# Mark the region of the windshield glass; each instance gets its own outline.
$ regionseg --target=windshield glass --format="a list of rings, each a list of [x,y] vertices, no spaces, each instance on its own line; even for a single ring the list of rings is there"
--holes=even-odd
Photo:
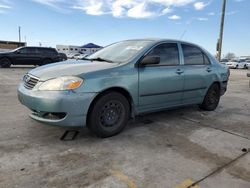
[[[139,40],[137,41],[124,41],[116,43],[106,47],[87,57],[87,59],[102,59],[107,60],[110,62],[126,62],[133,58],[143,49],[150,43],[153,41],[143,41]]]

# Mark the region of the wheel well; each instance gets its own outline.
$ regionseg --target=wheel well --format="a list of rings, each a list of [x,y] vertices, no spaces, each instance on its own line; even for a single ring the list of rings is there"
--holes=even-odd
[[[8,59],[12,64],[12,59],[8,57],[4,57],[6,56],[2,57],[1,56],[0,60],[4,59]]]
[[[111,88],[104,90],[97,95],[91,103],[88,110],[87,117],[87,123],[88,121],[89,113],[90,113],[98,99],[102,97],[104,95],[110,92],[117,92],[123,95],[128,101],[130,106],[130,109],[131,117],[135,116],[134,115],[134,107],[133,109],[134,105],[133,100],[131,96],[128,91],[122,88],[118,87],[114,87],[112,88]]]
[[[216,81],[217,82],[213,82],[212,86],[213,84],[217,84],[219,87],[220,90],[221,88],[220,82]]]

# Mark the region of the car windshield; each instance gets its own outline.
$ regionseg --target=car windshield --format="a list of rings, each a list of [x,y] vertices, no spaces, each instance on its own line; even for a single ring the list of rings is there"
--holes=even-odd
[[[130,41],[124,41],[116,43],[113,44],[106,47],[87,57],[86,59],[92,60],[102,61],[106,61],[111,63],[114,62],[127,62],[131,59],[133,58],[143,49],[150,43],[153,41],[147,41],[137,40],[139,41],[133,40]]]

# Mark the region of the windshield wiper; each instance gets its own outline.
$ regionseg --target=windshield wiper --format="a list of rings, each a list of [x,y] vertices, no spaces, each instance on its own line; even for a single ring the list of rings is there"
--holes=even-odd
[[[88,60],[95,61],[103,61],[111,63],[115,63],[112,61],[104,58],[98,57],[97,58],[93,58]]]

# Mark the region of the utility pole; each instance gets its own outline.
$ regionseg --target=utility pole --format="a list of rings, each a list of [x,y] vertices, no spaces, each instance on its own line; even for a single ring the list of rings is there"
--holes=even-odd
[[[19,42],[21,42],[21,27],[19,25],[18,29],[19,35]]]
[[[223,4],[222,8],[221,19],[220,29],[220,33],[217,45],[217,57],[219,61],[221,60],[222,46],[223,35],[224,27],[225,12],[226,6],[226,0],[223,0]]]

